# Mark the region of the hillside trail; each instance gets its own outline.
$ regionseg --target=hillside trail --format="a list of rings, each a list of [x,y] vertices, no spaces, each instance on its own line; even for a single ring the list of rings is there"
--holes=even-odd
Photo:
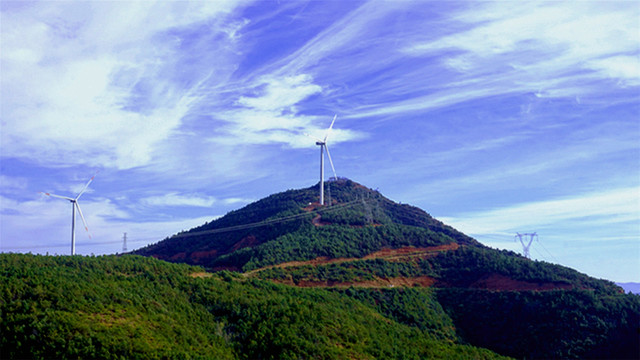
[[[274,268],[281,268],[305,266],[318,266],[330,264],[337,264],[349,262],[362,261],[377,259],[381,259],[389,261],[395,261],[432,256],[440,252],[456,250],[461,246],[456,243],[449,243],[449,244],[427,247],[414,247],[410,246],[394,249],[383,249],[372,253],[360,258],[337,258],[319,257],[311,260],[301,261],[293,261],[264,267],[246,272],[244,275],[248,277],[261,271]]]
[[[428,247],[414,247],[410,246],[394,249],[383,249],[372,253],[360,258],[337,258],[319,257],[311,260],[301,261],[292,261],[264,267],[246,272],[242,274],[246,279],[257,273],[274,268],[283,268],[307,266],[318,266],[379,259],[390,261],[407,261],[432,257],[442,252],[453,251],[459,249],[461,245],[454,243]],[[458,287],[459,285],[449,283],[445,280],[439,280],[426,276],[414,277],[376,278],[371,280],[342,282],[326,281],[302,280],[295,283],[290,279],[286,280],[278,280],[274,282],[300,287],[345,287],[382,288],[402,286],[407,287],[417,286],[426,287]],[[481,289],[493,291],[535,291],[566,290],[574,287],[570,285],[558,282],[540,282],[516,280],[507,276],[495,273],[487,273],[471,283],[464,286],[466,288]],[[194,277],[210,277],[211,273],[199,272],[190,275]]]

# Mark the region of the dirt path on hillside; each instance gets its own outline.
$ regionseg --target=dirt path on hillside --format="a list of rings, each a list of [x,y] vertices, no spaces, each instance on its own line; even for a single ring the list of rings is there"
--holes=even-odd
[[[312,224],[317,227],[319,226],[323,226],[324,224],[321,220],[321,216],[320,214],[316,214],[316,215],[312,220]]]
[[[421,286],[422,287],[430,287],[435,283],[435,279],[427,276],[422,276],[418,277],[413,277],[409,278],[405,277],[387,278],[381,278],[377,277],[373,280],[360,281],[356,282],[315,281],[305,280],[300,281],[296,284],[291,279],[283,280],[271,280],[271,281],[282,284],[299,287],[320,287],[343,288],[355,287],[364,288],[382,288],[405,287]]]
[[[320,287],[345,288],[352,287],[375,288],[414,287],[412,286],[445,288],[454,287],[460,287],[493,291],[534,291],[565,290],[574,288],[569,284],[558,282],[539,282],[516,280],[502,274],[492,273],[487,274],[470,284],[465,285],[449,283],[444,279],[437,279],[427,276],[384,278],[376,277],[372,280],[342,282],[327,280],[302,280],[294,283],[292,279],[278,280],[271,279],[273,282],[300,287]],[[422,259],[434,256],[441,252],[457,250],[460,246],[457,242],[443,245],[419,248],[410,246],[396,249],[385,249],[369,254],[362,258],[337,258],[319,257],[312,260],[302,261],[293,261],[265,267],[244,273],[247,278],[261,271],[274,268],[284,268],[306,266],[318,266],[376,259],[382,259],[388,261],[409,261],[417,259]],[[191,277],[206,277],[207,273],[193,273]]]
[[[273,268],[281,268],[305,266],[319,266],[323,265],[377,259],[382,259],[390,261],[395,261],[426,257],[435,255],[437,253],[445,251],[457,250],[460,246],[457,242],[443,245],[419,248],[409,246],[396,249],[385,249],[369,254],[362,258],[337,258],[319,257],[312,260],[302,261],[293,261],[265,267],[247,272],[245,275],[249,276],[260,271]]]

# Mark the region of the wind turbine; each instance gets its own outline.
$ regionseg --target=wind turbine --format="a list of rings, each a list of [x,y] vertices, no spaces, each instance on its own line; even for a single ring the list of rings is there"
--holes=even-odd
[[[42,193],[48,196],[53,197],[64,199],[70,201],[72,205],[72,215],[71,238],[71,255],[75,255],[75,232],[76,212],[76,208],[80,215],[86,231],[90,239],[91,237],[86,222],[79,205],[78,200],[82,194],[86,191],[90,183],[94,180],[95,176],[94,174],[90,179],[76,197],[74,198],[47,193]]]
[[[320,205],[324,205],[324,155],[323,151],[326,149],[327,154],[335,179],[337,177],[327,144],[327,139],[337,117],[337,113],[333,119],[330,126],[327,131],[323,139],[316,138],[306,133],[304,134],[308,136],[317,140],[315,144],[320,146]]]

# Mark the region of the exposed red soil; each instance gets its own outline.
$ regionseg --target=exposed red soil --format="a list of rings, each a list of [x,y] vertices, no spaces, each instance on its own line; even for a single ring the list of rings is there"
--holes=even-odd
[[[190,255],[190,259],[194,262],[199,262],[202,260],[214,257],[217,253],[219,251],[215,250],[212,250],[208,251],[200,251],[194,252]]]
[[[491,274],[481,278],[470,285],[469,288],[483,289],[497,291],[541,291],[561,289],[571,289],[572,287],[570,284],[554,282],[533,282],[517,280],[498,274]]]
[[[256,238],[256,237],[252,235],[248,235],[237,242],[233,245],[230,252],[236,251],[242,248],[255,246],[259,244],[259,242]]]
[[[423,248],[407,247],[395,249],[384,249],[370,254],[362,258],[335,258],[319,257],[315,259],[306,261],[294,261],[267,267],[249,272],[247,275],[266,269],[276,267],[280,268],[306,266],[315,266],[373,259],[383,259],[389,261],[405,261],[430,257],[440,252],[456,250],[461,246],[456,243]],[[373,280],[354,282],[317,281],[307,280],[299,281],[296,285],[291,279],[283,280],[277,282],[300,287],[352,287],[379,288],[402,286],[410,287],[414,286],[429,287],[458,287],[462,285],[449,283],[445,280],[439,280],[426,276],[408,278],[377,278]],[[484,276],[470,284],[463,285],[462,287],[495,291],[543,291],[573,288],[570,284],[559,282],[536,282],[517,280],[496,273]]]
[[[312,220],[313,225],[318,227],[319,226],[323,226],[332,224],[330,222],[322,221],[321,219],[321,215],[319,214],[317,214]]]
[[[315,266],[338,263],[375,259],[379,258],[391,261],[405,260],[412,258],[423,258],[434,255],[439,252],[459,249],[458,243],[450,243],[450,244],[421,248],[412,247],[412,246],[395,249],[384,249],[367,255],[363,258],[337,258],[319,257],[312,260],[300,261],[293,261],[266,267],[248,272],[248,275],[270,268],[280,268],[306,266],[306,265]]]
[[[186,253],[184,252],[179,252],[181,253],[177,253],[169,258],[171,259],[169,260],[182,260],[186,259]]]
[[[363,259],[367,260],[372,259],[377,259],[379,258],[387,260],[403,260],[409,258],[420,258],[434,254],[439,252],[456,250],[461,246],[455,242],[443,245],[422,248],[410,247],[412,246],[395,249],[383,249],[365,256]]]
[[[301,281],[296,284],[291,280],[275,281],[276,282],[293,286],[302,287],[329,287],[346,288],[351,287],[374,288],[401,287],[412,287],[418,285],[418,286],[427,287],[431,286],[435,283],[435,279],[425,276],[409,278],[390,278],[388,279],[378,278],[371,280],[356,282],[315,281],[309,281],[305,280]]]
[[[301,208],[305,211],[310,212],[315,210],[321,207],[321,205],[317,202],[312,202],[314,203],[309,203],[309,205],[303,208]]]

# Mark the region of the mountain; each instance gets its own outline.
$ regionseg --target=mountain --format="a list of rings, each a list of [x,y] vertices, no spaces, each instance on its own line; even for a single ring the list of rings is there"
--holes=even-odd
[[[173,262],[182,262],[194,265],[201,265],[212,270],[224,270],[245,271],[289,261],[313,259],[317,257],[359,257],[387,248],[397,248],[405,246],[433,246],[453,243],[483,247],[477,241],[435,219],[425,212],[413,206],[398,204],[384,197],[380,193],[347,179],[326,183],[330,207],[318,205],[318,185],[306,189],[292,190],[269,196],[213,221],[166,239],[158,243],[138,250],[133,253]]]
[[[533,358],[639,358],[640,295],[627,294],[612,282],[595,279],[567,267],[527,259],[515,253],[489,248],[415,207],[390,201],[378,192],[346,179],[326,183],[328,206],[318,205],[318,186],[274,194],[203,225],[123,256],[81,257],[0,254],[0,349],[2,358],[144,358],[284,359],[303,358],[411,359],[430,358],[454,359]]]
[[[454,323],[455,334],[462,342],[489,349],[501,354],[521,358],[638,358],[640,346],[637,334],[640,321],[640,297],[627,294],[612,282],[593,278],[563,266],[527,259],[515,253],[488,248],[472,238],[437,220],[421,209],[391,201],[378,192],[347,179],[326,183],[328,206],[317,204],[319,185],[272,195],[209,223],[171,237],[135,252],[163,260],[203,266],[211,271],[228,270],[242,272],[245,276],[301,288],[322,288],[330,292],[343,294],[376,307],[387,316],[413,326],[429,328],[429,319],[410,312],[402,303],[409,290],[416,291],[419,297],[430,293]]]

